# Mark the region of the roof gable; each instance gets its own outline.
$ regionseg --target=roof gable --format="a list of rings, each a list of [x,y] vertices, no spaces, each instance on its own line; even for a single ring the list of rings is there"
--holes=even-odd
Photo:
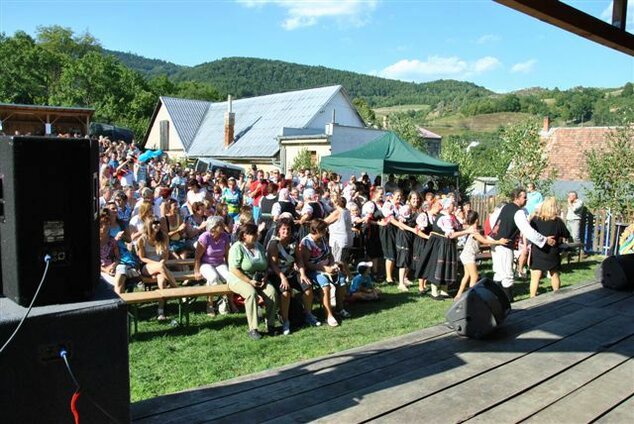
[[[207,111],[212,104],[211,102],[195,100],[174,98],[170,97],[160,97],[160,101],[165,106],[175,128],[183,144],[184,150],[188,150],[192,143],[200,125]]]

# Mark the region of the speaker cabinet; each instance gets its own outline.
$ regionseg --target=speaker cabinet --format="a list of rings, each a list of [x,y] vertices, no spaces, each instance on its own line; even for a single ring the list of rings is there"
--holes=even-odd
[[[59,354],[61,346],[66,348],[71,369],[81,387],[81,393],[76,406],[82,423],[130,423],[130,402],[127,315],[127,307],[104,282],[98,289],[94,298],[87,302],[39,307],[33,308],[23,326],[1,355],[0,366],[0,423],[74,423],[69,401],[75,390],[75,386]],[[6,298],[0,298],[0,345],[3,345],[20,321],[27,309]],[[99,407],[106,411],[114,420],[102,412]],[[100,407],[95,406],[90,399],[94,400]]]
[[[483,337],[489,334],[503,322],[510,312],[511,308],[510,302],[501,288],[496,284],[490,280],[485,278],[480,280],[477,284],[464,293],[462,297],[450,308],[446,315],[446,319],[450,327],[452,328],[460,335],[478,339]]]
[[[610,256],[605,259],[597,270],[597,278],[605,288],[617,290],[634,290],[634,254],[626,254],[628,255]]]
[[[98,143],[87,139],[69,139],[42,137],[0,137],[0,242],[3,295],[23,306],[28,305],[31,301],[45,269],[45,255],[51,256],[48,273],[35,305],[63,304],[89,299],[99,279],[98,224]]]

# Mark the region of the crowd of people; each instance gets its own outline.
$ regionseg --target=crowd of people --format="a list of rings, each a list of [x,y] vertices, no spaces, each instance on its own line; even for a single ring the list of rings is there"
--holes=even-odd
[[[430,181],[422,186],[414,176],[398,181],[391,174],[385,185],[363,173],[344,182],[339,174],[324,172],[316,176],[309,170],[289,171],[287,176],[275,169],[268,172],[254,167],[236,178],[227,176],[223,172],[195,171],[163,155],[145,156],[136,145],[100,138],[101,271],[120,293],[141,276],[155,277],[160,288],[177,286],[176,278],[165,262],[169,259],[194,259],[194,279],[210,285],[224,283],[239,297],[210,298],[207,305],[208,315],[235,312],[237,300],[243,305],[246,313],[249,337],[259,340],[262,321],[270,335],[277,331],[275,324],[279,316],[283,335],[291,332],[291,314],[298,308],[305,324],[337,326],[351,314],[345,307],[348,302],[377,300],[382,295],[375,282],[395,283],[400,291],[407,292],[415,285],[420,295],[428,295],[437,300],[450,299],[450,289],[459,288],[456,298],[478,281],[476,258],[480,244],[491,245],[495,276],[510,298],[514,277],[514,251],[522,251],[514,244],[520,233],[532,244],[531,278],[538,282],[542,272],[549,272],[554,288],[558,288],[558,244],[569,236],[550,198],[536,203],[530,222],[525,211],[527,192],[521,188],[515,191],[511,200],[484,221],[489,230],[482,236],[479,215],[449,187],[441,191]],[[323,306],[322,321],[313,314],[313,302],[317,299]],[[464,268],[464,276],[458,288],[457,272],[460,262]],[[166,319],[164,305],[159,303],[158,320]],[[258,308],[263,309],[263,319],[258,318]]]

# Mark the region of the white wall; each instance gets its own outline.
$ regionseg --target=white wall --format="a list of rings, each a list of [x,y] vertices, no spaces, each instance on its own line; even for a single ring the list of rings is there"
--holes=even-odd
[[[145,147],[149,149],[156,149],[160,148],[160,122],[166,120],[169,122],[168,141],[168,152],[173,153],[180,156],[184,155],[184,150],[182,142],[169,115],[165,106],[161,103],[159,110],[151,128]]]
[[[330,133],[331,147],[332,154],[340,153],[345,151],[352,150],[367,144],[367,143],[380,137],[388,131],[369,128],[361,128],[335,125],[326,130],[329,135]]]
[[[356,127],[364,127],[365,125],[363,121],[358,116],[354,107],[340,91],[331,100],[313,119],[309,124],[308,127],[313,128],[324,128],[324,126],[332,121],[332,113],[335,109],[335,120],[337,124]]]

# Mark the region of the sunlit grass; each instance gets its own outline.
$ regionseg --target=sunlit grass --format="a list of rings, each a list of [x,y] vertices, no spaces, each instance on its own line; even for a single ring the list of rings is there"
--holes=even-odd
[[[132,402],[204,385],[333,353],[402,335],[443,322],[445,313],[452,304],[450,300],[436,301],[427,296],[419,297],[415,288],[408,293],[400,293],[394,286],[381,286],[384,293],[382,300],[370,303],[354,303],[347,308],[354,315],[335,329],[324,325],[318,328],[304,327],[287,336],[266,337],[259,341],[252,341],[247,336],[246,318],[243,313],[210,318],[205,313],[205,301],[194,303],[189,327],[172,326],[168,323],[158,323],[155,319],[156,305],[148,305],[140,310],[139,332],[130,344],[130,366]],[[579,264],[575,262],[564,266],[562,277],[562,287],[593,280],[596,267],[603,258],[598,256],[588,258]],[[528,298],[528,282],[517,281],[515,292],[516,300]],[[169,304],[167,310],[171,318],[176,318],[177,308],[175,304]],[[550,283],[543,279],[539,293],[550,291]],[[315,313],[320,317],[320,312],[315,305]]]

